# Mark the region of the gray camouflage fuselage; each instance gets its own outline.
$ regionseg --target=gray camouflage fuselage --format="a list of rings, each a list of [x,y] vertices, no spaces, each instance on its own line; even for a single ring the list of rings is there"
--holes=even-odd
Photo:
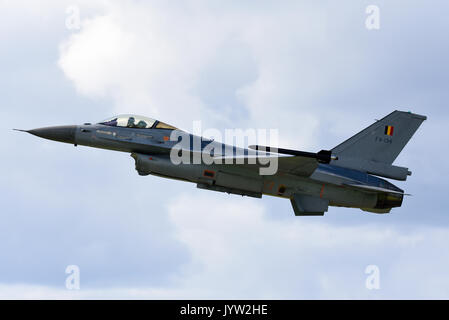
[[[329,206],[339,206],[357,208],[367,211],[379,213],[389,212],[391,208],[401,206],[404,194],[402,190],[386,180],[363,171],[338,165],[338,161],[344,162],[344,156],[340,161],[336,158],[328,163],[316,163],[309,172],[303,173],[300,168],[306,165],[298,161],[304,161],[301,157],[293,157],[281,158],[279,168],[274,175],[260,175],[257,166],[245,164],[222,164],[188,163],[174,164],[169,153],[179,141],[171,141],[170,136],[180,134],[187,136],[191,143],[188,151],[192,153],[202,153],[207,146],[213,146],[213,157],[228,156],[231,149],[232,156],[254,156],[261,153],[251,149],[239,148],[186,133],[178,129],[134,128],[107,125],[99,123],[74,126],[49,127],[26,131],[43,138],[79,145],[131,153],[135,161],[135,168],[140,175],[154,175],[196,183],[198,188],[260,198],[263,194],[290,199],[296,215],[323,215]],[[393,171],[397,168],[410,174],[405,168],[391,166]]]

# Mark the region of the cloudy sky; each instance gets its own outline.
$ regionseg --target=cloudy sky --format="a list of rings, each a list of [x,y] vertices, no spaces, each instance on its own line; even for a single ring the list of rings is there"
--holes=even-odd
[[[309,299],[449,298],[449,214],[446,201],[449,171],[447,166],[449,79],[449,26],[447,1],[336,1],[148,1],[0,1],[0,79],[1,149],[0,298],[239,298]],[[289,201],[276,198],[252,199],[195,189],[195,185],[158,178],[137,176],[132,158],[128,154],[73,146],[45,140],[10,130],[98,121],[118,113],[135,113],[153,117],[190,131],[194,120],[201,120],[204,128],[278,128],[281,146],[313,151],[332,147],[396,108],[429,116],[395,164],[408,167],[414,172],[407,182],[395,183],[413,195],[405,199],[403,206],[386,215],[371,214],[355,209],[331,208],[324,217],[294,217]],[[66,266],[80,266],[80,290],[66,290]],[[380,8],[380,30],[368,30],[365,25],[369,4]],[[379,268],[380,289],[367,290],[365,269],[372,264]]]

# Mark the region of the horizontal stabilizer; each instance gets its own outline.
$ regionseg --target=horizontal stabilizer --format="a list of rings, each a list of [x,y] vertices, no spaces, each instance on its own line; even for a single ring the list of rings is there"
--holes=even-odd
[[[364,190],[364,191],[381,192],[386,193],[390,193],[404,195],[411,195],[409,194],[404,194],[404,192],[402,191],[393,190],[379,187],[373,186],[364,185],[360,184],[346,184],[344,185],[348,186]]]

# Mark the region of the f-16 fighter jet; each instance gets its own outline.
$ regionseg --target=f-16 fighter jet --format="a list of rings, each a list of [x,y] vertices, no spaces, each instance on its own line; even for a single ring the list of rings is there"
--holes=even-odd
[[[21,130],[42,138],[73,144],[119,151],[130,153],[135,162],[135,167],[139,175],[150,174],[195,183],[198,188],[260,198],[264,195],[277,196],[290,200],[296,216],[324,215],[329,206],[356,208],[375,213],[388,213],[393,207],[400,207],[403,201],[404,191],[383,178],[405,181],[411,174],[408,168],[392,165],[396,158],[426,117],[409,112],[395,111],[330,150],[322,150],[316,153],[257,145],[252,145],[247,148],[240,148],[191,134],[158,120],[136,115],[119,115],[95,124],[56,126],[27,130]],[[275,163],[275,170],[267,170]],[[262,173],[263,168],[269,173]]]

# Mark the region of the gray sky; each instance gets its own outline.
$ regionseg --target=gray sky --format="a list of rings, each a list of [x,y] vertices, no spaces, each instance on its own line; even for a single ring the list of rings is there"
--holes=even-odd
[[[446,160],[449,84],[449,21],[443,13],[449,11],[448,1],[357,1],[284,1],[281,5],[274,1],[188,1],[173,2],[159,1],[4,1],[0,1],[0,96],[2,167],[0,186],[2,201],[0,232],[0,298],[292,298],[449,298],[449,218],[445,201],[449,171]],[[10,130],[98,121],[118,113],[143,114],[191,131],[193,120],[201,120],[204,128],[279,128],[281,146],[313,151],[333,147],[396,108],[429,116],[394,164],[410,167],[414,175],[397,185],[413,195],[389,215],[370,214],[354,209],[333,208],[322,218],[295,218],[289,201],[276,198],[251,199],[195,189],[195,185],[152,177],[137,176],[132,158],[127,154],[68,145],[39,139]],[[81,290],[72,291],[65,289],[65,266],[74,264],[81,268]],[[365,286],[367,265],[378,265],[380,272],[380,290],[368,290]],[[380,30],[366,30],[366,6],[377,5],[380,9]],[[80,10],[80,28],[69,28],[73,25],[71,5]]]

